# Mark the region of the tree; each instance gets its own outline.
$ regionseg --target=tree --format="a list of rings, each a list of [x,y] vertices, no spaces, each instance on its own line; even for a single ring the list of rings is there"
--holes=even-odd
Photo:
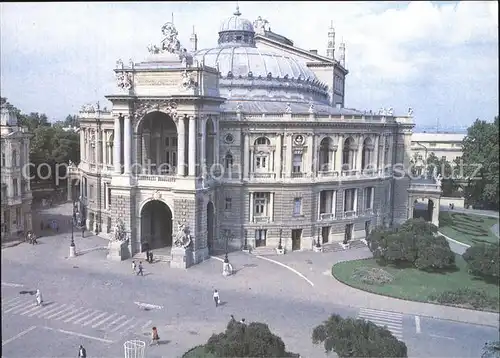
[[[399,264],[404,263],[408,263],[421,270],[433,270],[449,268],[455,266],[455,254],[452,252],[448,242],[443,236],[437,234],[437,227],[419,218],[420,219],[409,219],[397,229],[378,229],[369,234],[367,241],[374,257],[386,263]]]
[[[466,198],[470,204],[486,203],[490,204],[492,208],[498,209],[500,192],[499,185],[499,142],[498,138],[499,132],[499,117],[497,116],[492,123],[477,119],[472,126],[468,128],[467,134],[462,143],[463,153],[462,159],[464,175],[467,180],[467,184],[465,188]]]
[[[487,278],[498,278],[500,275],[500,246],[497,242],[496,244],[477,244],[470,247],[466,250],[462,256],[467,263],[470,272],[475,275]]]
[[[299,355],[285,351],[285,345],[281,338],[273,334],[270,330],[267,324],[256,322],[248,324],[241,323],[231,319],[228,324],[225,332],[212,335],[203,347],[195,347],[199,351],[203,351],[216,357],[299,357]],[[186,357],[191,355],[186,353]]]
[[[54,126],[65,127],[79,127],[79,119],[77,115],[68,115],[64,121],[59,121],[55,123],[54,122]]]
[[[312,340],[314,344],[323,344],[326,353],[335,352],[340,358],[347,357],[407,357],[407,348],[404,342],[400,341],[392,335],[390,331],[383,327],[379,327],[371,322],[358,319],[349,318],[345,319],[336,314],[332,314],[329,319],[313,329]]]

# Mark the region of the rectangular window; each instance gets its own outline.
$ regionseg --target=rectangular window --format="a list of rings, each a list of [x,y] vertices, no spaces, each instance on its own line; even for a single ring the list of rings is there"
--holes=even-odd
[[[172,146],[177,147],[178,144],[177,137],[172,137]]]
[[[364,199],[365,197],[365,209],[371,209],[372,207],[373,202],[372,201],[373,191],[373,187],[367,187],[369,188],[365,188]]]
[[[170,138],[169,137],[165,137],[165,146],[168,147],[170,143],[169,142]]]
[[[5,185],[4,187],[2,182],[2,190],[1,188],[2,192],[1,190],[2,194],[2,199],[6,199],[8,195],[7,188]]]
[[[111,205],[111,188],[108,187],[107,190],[107,201],[108,209]]]
[[[15,150],[13,150],[12,155],[12,167],[17,167],[17,151]]]
[[[294,198],[293,213],[294,216],[298,216],[301,215],[301,208],[302,210],[301,203],[301,198]]]
[[[91,201],[94,197],[94,185],[90,185],[89,190],[89,198]]]
[[[266,167],[266,159],[268,159],[264,156],[257,156],[256,159],[256,168],[259,169],[265,169]]]
[[[347,212],[354,211],[355,205],[355,189],[346,189],[344,192],[344,212]]]
[[[232,207],[232,198],[227,197],[226,199],[225,197],[225,210],[227,211],[231,211]]]
[[[267,200],[266,193],[255,193],[255,205],[254,203],[255,209],[255,213],[259,215],[265,215],[265,210],[267,202]]]
[[[15,177],[13,180],[13,196],[17,196],[19,195],[18,182],[18,181]]]
[[[4,167],[6,166],[6,158],[5,153],[2,152],[1,155],[1,166]]]
[[[302,154],[294,154],[293,157],[293,166],[292,171],[295,173],[299,173],[301,172],[302,162]]]

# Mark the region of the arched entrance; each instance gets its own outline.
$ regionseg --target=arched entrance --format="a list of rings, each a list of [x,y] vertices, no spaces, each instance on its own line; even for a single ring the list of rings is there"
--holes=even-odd
[[[158,200],[152,200],[144,205],[141,211],[141,251],[145,251],[148,249],[157,249],[163,247],[172,247],[172,219],[173,217],[172,212],[166,204]]]
[[[209,251],[209,254],[213,254],[212,253],[214,249],[214,238],[215,234],[214,229],[214,206],[212,202],[207,203],[207,243]]]
[[[437,226],[439,226],[439,205],[436,208],[435,199],[427,197],[422,197],[424,198],[419,198],[413,201],[412,204],[411,216],[408,218],[421,218],[427,221],[432,223]]]

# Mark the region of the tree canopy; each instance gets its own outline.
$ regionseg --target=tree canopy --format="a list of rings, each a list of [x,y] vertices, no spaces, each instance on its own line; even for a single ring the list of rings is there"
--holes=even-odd
[[[27,127],[32,136],[30,146],[30,161],[35,165],[31,167],[31,174],[37,181],[37,167],[44,163],[48,164],[51,167],[52,173],[55,173],[56,164],[68,163],[70,160],[74,162],[78,163],[80,158],[79,137],[78,133],[63,130],[61,126],[52,126],[45,114],[34,113],[24,114],[17,108],[8,102],[7,99],[2,97],[1,104],[6,103],[9,109],[16,113],[19,126]],[[73,119],[77,119],[77,116],[67,116]],[[61,172],[59,175],[63,176],[66,174]],[[42,170],[41,174],[46,175]],[[54,174],[51,179],[55,179]]]
[[[463,153],[462,159],[464,175],[467,179],[467,184],[465,188],[466,199],[473,204],[490,204],[493,208],[498,209],[500,192],[499,189],[499,129],[499,118],[497,115],[493,122],[489,122],[477,119],[472,126],[468,128],[467,134],[462,143]]]
[[[371,322],[363,320],[350,318],[345,319],[336,314],[332,314],[329,319],[313,329],[312,340],[314,344],[324,344],[325,352],[329,353],[333,351],[341,358],[348,357],[407,357],[407,348],[404,342],[400,341],[386,328],[380,327]]]

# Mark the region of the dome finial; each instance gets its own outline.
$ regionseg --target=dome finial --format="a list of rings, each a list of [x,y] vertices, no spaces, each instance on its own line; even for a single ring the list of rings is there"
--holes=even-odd
[[[237,1],[236,10],[233,14],[236,16],[240,16],[241,14],[241,12],[239,10],[239,5]]]

